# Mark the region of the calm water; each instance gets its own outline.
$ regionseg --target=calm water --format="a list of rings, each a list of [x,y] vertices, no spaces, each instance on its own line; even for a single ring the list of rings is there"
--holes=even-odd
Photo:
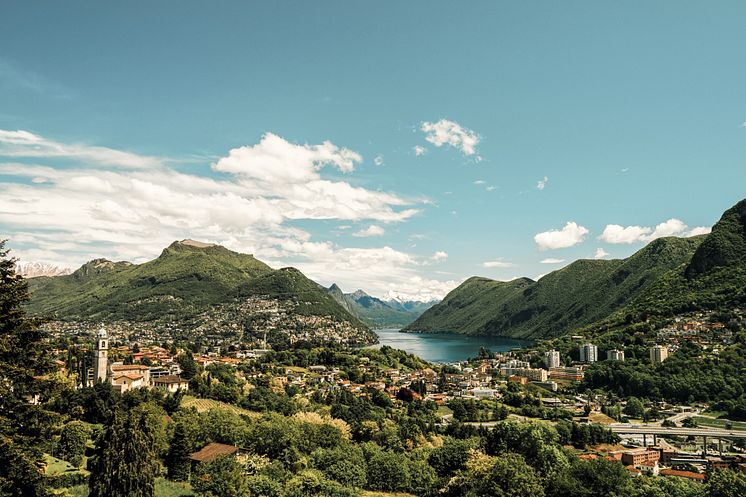
[[[406,333],[400,333],[398,329],[386,329],[384,330],[375,330],[380,343],[371,347],[379,348],[384,345],[409,352],[431,362],[454,362],[464,360],[470,357],[476,357],[481,346],[487,348],[494,352],[507,351],[511,349],[528,346],[532,342],[499,337],[475,337],[452,334]]]

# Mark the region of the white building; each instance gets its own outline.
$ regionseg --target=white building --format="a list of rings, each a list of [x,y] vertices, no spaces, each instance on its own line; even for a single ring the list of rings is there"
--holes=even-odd
[[[545,352],[544,359],[545,365],[547,369],[559,367],[560,365],[560,355],[559,351],[553,350]]]
[[[624,362],[625,360],[625,354],[623,350],[613,349],[607,351],[607,360],[612,361],[617,361]]]
[[[651,363],[655,364],[662,363],[667,358],[668,354],[668,347],[660,345],[655,345],[649,350],[649,354]]]
[[[592,363],[597,362],[598,358],[598,350],[596,345],[590,343],[586,343],[581,346],[579,350],[580,354],[580,362]]]

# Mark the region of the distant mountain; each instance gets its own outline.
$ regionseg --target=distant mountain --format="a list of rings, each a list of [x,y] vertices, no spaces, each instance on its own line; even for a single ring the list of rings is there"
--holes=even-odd
[[[44,276],[57,276],[70,274],[72,270],[68,268],[64,268],[47,263],[33,262],[18,262],[15,267],[15,273],[27,278],[34,278]]]
[[[184,319],[202,313],[213,305],[239,301],[252,296],[258,296],[285,301],[296,301],[295,312],[304,315],[328,316],[335,321],[344,322],[367,333],[367,327],[357,318],[344,309],[318,285],[293,268],[274,269],[250,255],[238,253],[220,246],[187,240],[173,242],[154,260],[138,265],[101,259],[90,261],[70,275],[29,279],[32,298],[29,307],[30,312],[52,318],[70,320],[104,320],[121,319],[135,321],[147,321],[169,319]]]
[[[449,332],[477,335],[492,335],[522,338],[541,338],[559,336],[581,327],[603,322],[607,325],[617,324],[652,314],[666,314],[727,305],[746,305],[746,199],[725,213],[710,234],[687,238],[658,238],[628,258],[617,260],[579,260],[534,282],[525,278],[507,282],[501,282],[475,277],[467,280],[405,329],[406,331]]]
[[[350,313],[374,328],[393,328],[406,326],[416,319],[428,308],[435,304],[435,302],[401,301],[396,300],[386,301],[371,296],[362,290],[358,290],[352,293],[346,294],[334,283],[325,291]]]

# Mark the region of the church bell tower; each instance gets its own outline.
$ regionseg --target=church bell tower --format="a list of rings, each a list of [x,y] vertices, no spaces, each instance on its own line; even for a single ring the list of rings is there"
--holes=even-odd
[[[97,338],[95,350],[93,378],[93,382],[100,381],[104,382],[107,380],[108,370],[108,359],[109,337],[103,326],[103,324],[97,333]]]

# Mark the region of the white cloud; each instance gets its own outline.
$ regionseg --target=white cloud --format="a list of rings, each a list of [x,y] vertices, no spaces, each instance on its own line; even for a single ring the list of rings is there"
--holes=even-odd
[[[442,119],[434,123],[430,122],[423,122],[421,125],[421,130],[426,133],[425,139],[437,147],[440,147],[445,144],[460,149],[464,155],[475,155],[476,147],[480,141],[480,136],[473,131],[463,127],[457,123],[446,119]]]
[[[381,236],[385,234],[385,229],[377,225],[370,225],[370,226],[353,234],[353,236],[358,237],[370,237]]]
[[[706,227],[696,227],[689,230],[687,225],[682,221],[676,218],[672,218],[659,224],[654,228],[634,225],[625,227],[615,224],[610,224],[606,226],[603,232],[598,238],[602,241],[613,244],[630,244],[644,242],[648,242],[658,238],[672,236],[682,236],[687,237],[710,232],[710,228]]]
[[[541,264],[557,264],[561,263],[565,261],[564,259],[552,258],[547,258],[540,261]]]
[[[438,262],[446,260],[448,257],[448,253],[444,251],[436,251],[431,258],[433,261]]]
[[[546,232],[542,232],[535,235],[534,240],[540,250],[567,248],[579,244],[590,231],[583,226],[579,226],[576,222],[567,222],[565,226],[559,230],[551,230]]]
[[[648,227],[634,226],[630,226],[624,227],[620,225],[612,224],[606,226],[603,232],[599,237],[599,240],[613,244],[632,244],[643,240],[650,235],[652,229]]]
[[[374,165],[379,166],[383,165],[384,163],[384,159],[383,155],[379,154],[374,159]]]
[[[427,153],[427,148],[423,147],[418,145],[413,147],[413,150],[415,154],[415,156],[421,156]]]
[[[610,255],[608,252],[607,252],[602,248],[597,248],[596,253],[595,251],[594,259],[602,259]]]
[[[544,175],[543,179],[539,180],[537,183],[537,184],[536,188],[543,191],[548,181],[548,177]]]
[[[28,262],[46,262],[65,267],[76,267],[86,261],[98,257],[136,262],[152,259],[174,240],[191,238],[223,245],[233,250],[251,253],[275,267],[294,265],[322,283],[330,279],[380,295],[392,290],[417,294],[417,280],[433,295],[449,290],[460,282],[428,280],[418,273],[431,256],[420,257],[388,248],[344,248],[328,242],[314,242],[308,231],[287,225],[289,220],[306,219],[386,223],[408,220],[416,211],[410,202],[393,193],[371,190],[322,177],[326,166],[350,173],[361,159],[357,153],[326,142],[320,145],[294,145],[275,135],[267,135],[256,145],[233,149],[215,163],[214,169],[222,173],[219,177],[181,173],[159,158],[155,162],[115,150],[63,144],[25,132],[5,132],[1,135],[6,143],[0,147],[0,157],[12,157],[31,156],[29,142],[41,143],[34,156],[41,164],[0,162],[0,223],[15,255]],[[62,153],[67,160],[63,167],[57,163]]]
[[[477,185],[481,185],[486,184],[486,181],[482,180],[476,180],[472,182],[474,183],[472,184]]]
[[[511,263],[512,262],[505,261],[501,258],[491,261],[487,261],[483,263],[483,267],[488,268],[508,268],[515,267],[515,264]]]
[[[709,234],[711,231],[711,227],[707,227],[702,226],[698,227],[695,227],[688,231],[686,235],[688,237],[706,234]]]
[[[165,161],[161,158],[146,156],[124,151],[103,147],[75,144],[66,144],[44,138],[40,136],[24,130],[13,131],[9,130],[0,130],[0,156],[8,157],[55,158],[78,160],[97,165],[119,166],[129,168],[153,168],[161,166]]]
[[[491,185],[487,187],[486,186],[486,191],[490,192],[495,190],[496,188],[495,186]]]

